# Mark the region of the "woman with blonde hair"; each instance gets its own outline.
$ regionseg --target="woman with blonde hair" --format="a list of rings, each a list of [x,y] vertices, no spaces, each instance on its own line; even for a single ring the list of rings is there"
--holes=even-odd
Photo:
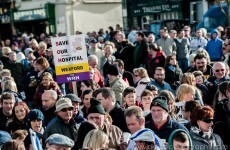
[[[98,129],[93,129],[95,130],[90,131],[86,136],[83,143],[83,149],[88,149],[86,148],[93,150],[100,150],[104,148],[108,148],[109,140],[109,139],[105,132],[102,131]],[[114,140],[116,140],[115,138]],[[98,138],[99,137],[101,138]]]
[[[177,90],[176,95],[177,99],[179,102],[183,101],[187,102],[185,101],[189,101],[194,100],[195,96],[195,88],[193,86],[186,84],[181,84]]]
[[[140,68],[136,68],[133,70],[134,76],[134,82],[136,86],[135,87],[136,94],[137,98],[136,98],[140,103],[141,99],[141,94],[146,87],[146,85],[150,82],[150,78],[149,77],[146,69],[142,67],[138,67]]]
[[[180,83],[183,84],[187,84],[192,86],[195,90],[195,95],[194,99],[200,101],[198,102],[202,105],[204,105],[203,102],[203,100],[201,92],[196,86],[196,80],[194,74],[190,73],[184,73],[181,78]],[[177,90],[178,92],[178,89]]]
[[[36,51],[35,50],[34,55],[36,58],[43,57],[47,57],[45,51],[46,53],[47,45],[46,43],[42,41],[42,43],[41,41],[38,45],[38,51]]]
[[[35,51],[39,50],[38,49],[38,43],[36,39],[32,39],[30,42],[30,48],[34,50]]]
[[[56,91],[59,97],[62,96],[62,93],[57,83],[58,82],[55,82],[52,76],[49,72],[46,72],[42,74],[41,79],[41,83],[38,85],[37,90],[33,98],[33,103],[32,101],[33,108],[38,108],[38,109],[42,107],[42,100],[41,102],[42,94],[43,94],[45,90],[52,90]]]
[[[4,80],[1,84],[2,90],[4,92],[8,92],[13,94],[15,98],[16,102],[19,102],[23,100],[21,99],[23,99],[21,95],[18,91],[17,86],[15,82],[15,81],[10,79],[6,80],[4,79],[7,77],[2,78],[5,80],[5,82]]]

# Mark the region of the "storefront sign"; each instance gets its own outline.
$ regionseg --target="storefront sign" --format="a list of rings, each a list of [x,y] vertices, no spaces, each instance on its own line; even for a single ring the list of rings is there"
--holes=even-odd
[[[22,11],[14,12],[13,17],[14,15],[14,21],[28,21],[33,20],[46,19],[46,13],[45,8],[40,8],[42,9],[37,9]]]
[[[88,64],[87,53],[84,36],[82,35],[73,35],[71,36],[57,37],[51,38],[54,58],[55,69],[57,77],[57,79],[56,77],[58,83],[65,83],[75,81],[79,81],[86,80],[90,79],[89,66]]]
[[[132,16],[137,16],[148,15],[156,13],[170,12],[175,11],[180,11],[181,9],[181,5],[180,3],[177,3],[173,4],[165,4],[153,6],[136,7],[133,7],[132,10]]]

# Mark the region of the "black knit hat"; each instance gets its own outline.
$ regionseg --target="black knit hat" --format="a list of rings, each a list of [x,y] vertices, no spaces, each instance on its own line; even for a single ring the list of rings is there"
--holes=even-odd
[[[115,76],[119,75],[119,71],[117,66],[115,65],[110,65],[108,68],[107,73],[110,75],[114,75]]]
[[[88,112],[88,114],[93,113],[97,113],[104,114],[105,116],[105,111],[100,101],[95,98],[92,98],[90,101],[90,106]]]
[[[152,102],[150,106],[150,110],[153,106],[158,106],[164,109],[164,111],[165,109],[167,113],[168,111],[168,109],[167,98],[163,96],[157,96],[159,97],[155,97]]]

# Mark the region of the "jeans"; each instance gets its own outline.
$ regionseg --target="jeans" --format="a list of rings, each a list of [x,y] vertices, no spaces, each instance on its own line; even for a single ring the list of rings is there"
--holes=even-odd
[[[184,74],[189,66],[189,62],[188,58],[183,58],[185,59],[178,59],[178,63],[180,68],[181,68],[181,69]]]

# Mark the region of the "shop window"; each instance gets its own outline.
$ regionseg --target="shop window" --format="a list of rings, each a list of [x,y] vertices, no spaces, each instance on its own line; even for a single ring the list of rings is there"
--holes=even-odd
[[[150,16],[144,16],[143,15],[142,20],[141,24],[142,22],[142,30],[148,30],[150,20]]]

